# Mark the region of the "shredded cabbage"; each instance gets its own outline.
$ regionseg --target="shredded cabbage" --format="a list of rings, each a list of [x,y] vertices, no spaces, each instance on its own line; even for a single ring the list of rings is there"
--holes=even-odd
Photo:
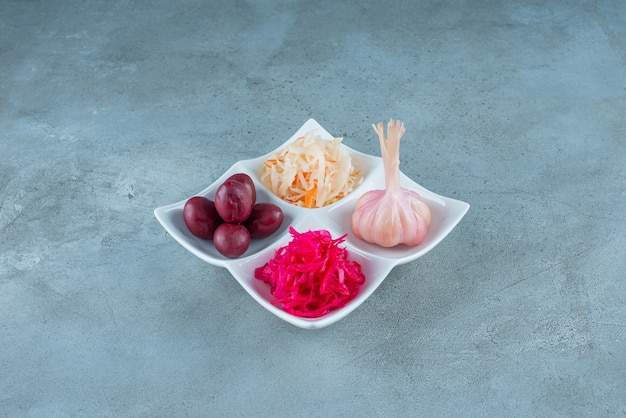
[[[290,226],[289,231],[293,238],[289,244],[278,249],[274,258],[261,267],[255,268],[255,278],[270,284],[272,295],[276,297],[272,304],[281,305],[283,310],[296,316],[312,318],[323,316],[334,310],[342,307],[356,297],[365,278],[359,263],[348,259],[348,250],[338,246],[345,240],[346,234],[334,240],[328,230],[311,231],[300,233]]]
[[[295,205],[308,208],[319,208],[335,202],[349,194],[363,180],[359,170],[353,166],[349,152],[341,146],[342,138],[335,138],[331,140],[324,140],[313,132],[309,132],[288,145],[268,158],[260,168],[260,181],[275,194],[284,200]]]

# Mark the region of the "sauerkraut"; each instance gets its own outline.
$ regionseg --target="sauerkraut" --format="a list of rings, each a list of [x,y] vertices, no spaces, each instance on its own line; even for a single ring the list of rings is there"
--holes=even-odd
[[[330,140],[325,140],[313,132],[309,132],[272,155],[264,162],[260,169],[260,176],[261,182],[279,197],[285,201],[298,206],[309,208],[319,208],[334,203],[352,192],[362,180],[361,171],[353,166],[350,154],[345,148],[341,146],[342,138],[334,138]]]

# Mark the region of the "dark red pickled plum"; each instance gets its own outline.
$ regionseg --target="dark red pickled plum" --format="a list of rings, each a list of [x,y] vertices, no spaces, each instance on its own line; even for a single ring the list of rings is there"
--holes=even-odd
[[[240,224],[222,223],[215,231],[213,240],[215,248],[223,255],[230,258],[236,258],[244,254],[248,248],[250,243],[250,234],[247,228]]]
[[[223,220],[228,223],[240,223],[245,221],[250,215],[254,206],[254,202],[247,186],[232,180],[227,180],[217,189],[215,197],[215,206],[217,211]]]
[[[209,240],[213,239],[214,232],[219,225],[223,222],[216,209],[214,202],[207,198],[200,196],[195,196],[186,201],[184,206],[183,213],[184,222],[192,234],[200,238]]]
[[[280,226],[283,220],[283,213],[280,207],[271,203],[257,203],[253,208],[251,215],[245,223],[245,225],[248,229],[252,238],[264,238],[275,232]]]
[[[252,197],[252,203],[254,204],[256,201],[256,188],[252,179],[250,176],[244,173],[236,173],[229,177],[226,181],[230,180],[238,182],[242,184],[247,187]]]

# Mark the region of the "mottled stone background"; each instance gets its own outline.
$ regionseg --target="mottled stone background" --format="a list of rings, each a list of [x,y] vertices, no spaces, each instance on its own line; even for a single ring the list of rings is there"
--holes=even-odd
[[[148,416],[348,416],[625,416],[626,412],[626,7],[622,0],[574,1],[120,1],[3,1],[0,7],[0,416]],[[392,118],[404,119],[408,129],[402,146],[401,169],[414,180],[434,192],[471,203],[467,216],[437,248],[417,261],[395,268],[369,300],[341,322],[317,331],[301,330],[279,319],[258,305],[225,270],[206,264],[179,246],[154,219],[153,208],[182,200],[204,189],[236,161],[259,156],[278,146],[311,117],[355,150],[380,154],[371,123]]]

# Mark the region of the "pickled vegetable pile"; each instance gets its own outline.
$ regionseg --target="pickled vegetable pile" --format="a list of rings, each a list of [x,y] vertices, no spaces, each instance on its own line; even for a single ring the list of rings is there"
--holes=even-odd
[[[246,173],[238,173],[231,176],[219,186],[215,194],[215,202],[203,196],[194,196],[185,203],[183,210],[184,222],[192,234],[202,239],[212,240],[216,249],[223,255],[230,258],[237,258],[244,254],[249,247],[251,239],[267,237],[276,231],[282,223],[283,219],[282,209],[276,205],[264,202],[256,203],[256,189],[253,181]]]
[[[311,318],[320,317],[344,306],[356,297],[365,280],[360,264],[348,258],[348,250],[340,246],[347,234],[333,240],[330,232],[326,230],[309,231],[301,233],[290,227],[289,231],[293,238],[289,244],[278,249],[273,259],[255,270],[255,278],[270,284],[272,295],[276,297],[272,304],[281,305],[283,310],[296,316]]]
[[[351,157],[348,151],[341,147],[342,138],[335,138],[331,140],[323,140],[319,135],[309,132],[270,157],[265,161],[260,170],[260,178],[262,183],[276,195],[288,203],[307,208],[320,208],[336,202],[352,192],[362,180],[361,172],[352,163]]]

